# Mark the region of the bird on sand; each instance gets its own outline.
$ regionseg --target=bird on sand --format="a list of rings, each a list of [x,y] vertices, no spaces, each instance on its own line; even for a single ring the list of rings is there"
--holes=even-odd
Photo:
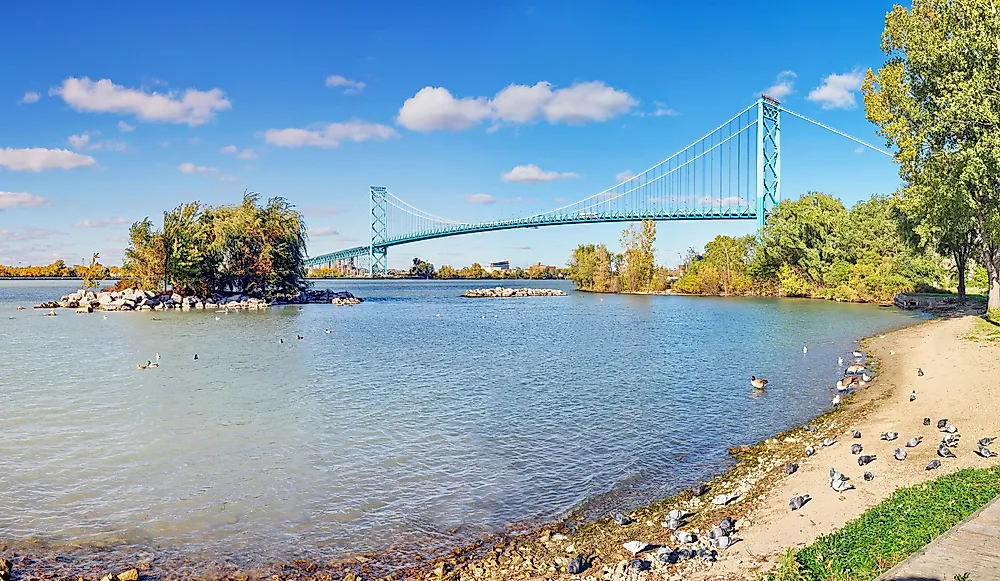
[[[858,430],[853,430],[852,433],[852,437],[856,439],[858,439],[862,437],[861,432]]]
[[[901,448],[896,448],[894,452],[894,458],[901,461],[905,459],[907,455],[906,451]]]
[[[925,426],[929,426],[931,422],[931,418],[927,417],[926,416],[923,420],[923,425]]]
[[[988,446],[992,444],[996,439],[995,437],[984,437],[977,442],[981,446]]]
[[[826,438],[822,443],[823,447],[827,447],[831,446],[837,442],[835,435],[830,437]]]
[[[804,451],[804,452],[807,457],[811,456],[816,453],[815,452],[815,448],[812,446],[807,446]]]
[[[922,440],[922,436],[920,436],[909,439],[905,444],[906,447],[911,448],[915,447],[920,444]]]
[[[956,433],[957,434],[948,434],[942,438],[941,443],[950,448],[957,447],[960,441],[961,435]]]
[[[939,429],[943,429],[947,424],[948,426],[948,419],[940,419],[937,423],[937,428]]]
[[[797,471],[799,467],[797,463],[791,463],[785,466],[785,471],[787,475],[789,475],[793,474]]]
[[[924,373],[921,368],[918,368],[917,373],[918,377],[923,377],[924,375]]]
[[[866,471],[863,476],[864,481],[871,481],[875,478],[874,477],[873,473],[869,471]]]
[[[848,490],[855,489],[854,485],[849,482],[849,477],[843,474],[838,472],[832,467],[830,470],[830,477],[829,482],[832,489],[838,492],[843,492]]]
[[[943,443],[938,447],[937,454],[940,456],[946,458],[954,458],[956,457],[949,447]]]
[[[992,451],[987,447],[981,444],[977,448],[977,454],[984,458],[989,458],[998,456],[998,454]]]
[[[856,455],[860,454],[863,449],[862,445],[858,443],[856,443],[851,446],[850,452],[851,450],[851,454]]]
[[[810,496],[807,493],[806,495],[796,496],[792,497],[789,502],[789,506],[792,511],[800,509],[810,500]]]
[[[912,390],[909,396],[909,401],[912,402],[916,400],[916,392]]]
[[[762,391],[766,390],[766,386],[769,382],[769,380],[757,377],[752,375],[750,382],[752,386],[755,390]]]
[[[885,432],[881,434],[880,439],[886,441],[892,441],[898,438],[898,433],[890,431],[889,432]]]
[[[951,434],[956,433],[959,429],[955,426],[950,424],[946,424],[942,429],[941,427],[941,431],[944,432]]]
[[[629,517],[622,513],[613,513],[611,516],[613,522],[620,526],[626,526],[632,523],[634,521]]]
[[[925,468],[925,470],[933,470],[938,468],[942,465],[941,464],[940,460],[936,459],[933,459]]]
[[[850,375],[844,377],[837,381],[835,386],[838,391],[847,391],[852,387],[856,386],[860,384],[859,378],[855,375]]]
[[[864,466],[876,460],[878,455],[863,455],[858,457],[858,466]]]

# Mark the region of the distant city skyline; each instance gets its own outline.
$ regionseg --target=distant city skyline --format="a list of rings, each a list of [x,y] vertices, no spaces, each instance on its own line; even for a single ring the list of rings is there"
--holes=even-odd
[[[719,6],[516,0],[495,6],[443,1],[427,6],[305,3],[293,9],[255,2],[177,3],[167,13],[150,7],[61,4],[58,10],[25,4],[0,5],[0,19],[13,23],[0,43],[9,60],[0,100],[0,264],[44,264],[60,258],[72,264],[96,251],[108,265],[121,262],[128,225],[147,216],[158,222],[163,211],[193,199],[212,204],[237,203],[245,189],[289,199],[307,216],[312,256],[368,242],[368,186],[381,185],[422,210],[470,222],[529,215],[589,196],[666,158],[767,92],[796,110],[878,145],[883,143],[865,118],[859,89],[865,69],[884,62],[879,46],[883,17],[893,2],[851,0],[829,13],[795,3]],[[793,198],[808,190],[824,190],[852,204],[875,193],[891,193],[900,183],[892,161],[790,118],[783,125],[782,195]],[[388,266],[405,269],[415,255],[436,265],[464,265],[508,259],[514,264],[564,265],[576,244],[602,242],[617,250],[623,224],[600,224],[482,233],[391,248]],[[659,223],[657,261],[671,267],[688,247],[700,248],[717,234],[741,235],[754,231],[751,222]]]

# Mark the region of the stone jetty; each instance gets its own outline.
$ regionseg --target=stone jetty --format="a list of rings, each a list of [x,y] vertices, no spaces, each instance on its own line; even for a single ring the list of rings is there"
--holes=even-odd
[[[95,311],[144,311],[225,309],[234,310],[259,310],[282,304],[307,304],[320,303],[338,305],[359,305],[363,300],[346,291],[306,290],[294,295],[283,296],[270,300],[248,296],[244,294],[215,294],[203,297],[189,296],[169,292],[159,293],[136,289],[127,289],[119,291],[97,291],[81,289],[73,293],[63,296],[57,301],[49,301],[38,304],[33,308],[48,309],[64,308],[73,309],[78,313],[89,313]]]
[[[462,296],[470,298],[511,298],[532,297],[555,296],[566,296],[567,293],[558,289],[543,289],[521,288],[517,289],[500,287],[494,288],[471,289],[464,292]]]

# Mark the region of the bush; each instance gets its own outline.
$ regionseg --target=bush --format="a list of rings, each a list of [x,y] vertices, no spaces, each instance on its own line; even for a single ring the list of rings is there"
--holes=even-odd
[[[795,268],[788,264],[783,264],[778,271],[778,277],[780,292],[780,296],[791,297],[803,297],[809,295],[809,285],[805,279],[799,273]]]

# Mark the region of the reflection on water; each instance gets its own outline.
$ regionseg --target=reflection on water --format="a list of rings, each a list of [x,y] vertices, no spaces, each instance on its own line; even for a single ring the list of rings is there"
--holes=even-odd
[[[63,282],[0,282],[0,538],[93,544],[128,543],[206,554],[282,559],[298,555],[325,556],[426,542],[458,527],[444,542],[455,543],[517,522],[554,518],[592,497],[626,509],[674,491],[725,466],[727,447],[754,441],[815,416],[829,404],[839,356],[852,351],[855,339],[912,322],[913,315],[879,307],[800,300],[719,299],[597,295],[571,292],[569,297],[514,299],[461,299],[460,293],[481,283],[361,281],[321,284],[371,299],[357,308],[314,305],[221,315],[209,312],[117,313],[44,317],[42,311],[14,311],[74,290]],[[750,397],[750,374],[771,379],[766,396]],[[160,368],[138,371],[134,366],[160,354]],[[573,288],[562,281],[531,285]]]

